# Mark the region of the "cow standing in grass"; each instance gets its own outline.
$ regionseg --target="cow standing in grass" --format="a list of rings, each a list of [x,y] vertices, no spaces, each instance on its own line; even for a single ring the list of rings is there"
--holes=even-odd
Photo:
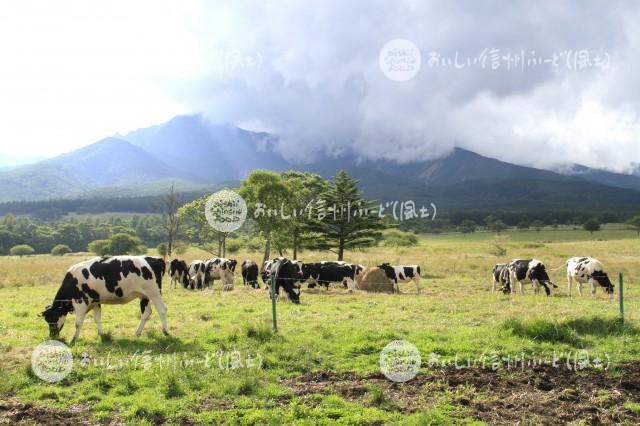
[[[296,304],[300,304],[300,282],[302,279],[302,274],[298,264],[283,257],[279,257],[273,261],[270,268],[270,273],[274,276],[275,288],[275,292],[278,296],[280,292],[280,288],[284,289],[290,301]]]
[[[205,280],[205,276],[206,266],[204,261],[200,260],[193,260],[189,266],[188,272],[190,277],[190,286],[191,290],[195,289],[203,289]]]
[[[493,283],[492,292],[496,293],[495,292],[499,284],[502,292],[508,293],[510,288],[509,277],[509,269],[507,263],[501,263],[495,265],[492,271],[492,275]]]
[[[135,335],[140,336],[147,320],[151,314],[150,302],[156,307],[161,320],[164,334],[169,335],[166,314],[167,310],[161,296],[162,279],[165,272],[165,263],[162,258],[146,256],[117,256],[111,257],[96,258],[73,265],[67,272],[53,302],[41,314],[49,325],[50,337],[57,338],[64,325],[67,315],[74,311],[76,328],[71,344],[75,343],[79,336],[85,316],[92,309],[99,335],[104,335],[101,323],[101,304],[125,304],[136,298],[140,299],[141,320]]]
[[[526,278],[533,284],[534,292],[538,294],[540,287],[543,287],[547,296],[550,296],[552,288],[558,288],[555,284],[552,283],[546,271],[545,264],[536,259],[515,259],[509,265],[509,285],[511,293],[515,293],[515,284],[519,282],[520,288],[520,293],[523,293],[523,282]]]
[[[591,257],[573,257],[567,260],[567,270],[568,292],[571,296],[571,289],[573,281],[576,282],[579,294],[583,296],[582,287],[582,283],[589,283],[591,295],[595,295],[596,288],[595,285],[596,281],[602,287],[607,294],[613,294],[614,286],[611,282],[601,262]]]
[[[176,288],[179,282],[184,288],[188,287],[190,283],[189,272],[189,268],[184,260],[173,259],[170,263],[169,274],[171,280],[170,285],[171,288]]]
[[[257,265],[255,261],[249,260],[245,260],[241,265],[241,273],[243,280],[244,286],[249,285],[255,289],[260,288],[258,281],[259,270]]]
[[[417,292],[420,293],[420,288],[421,270],[419,265],[404,265],[392,266],[388,263],[384,263],[377,266],[378,268],[383,270],[388,278],[394,283],[394,291],[399,292],[398,282],[406,282],[413,281],[416,285]]]
[[[217,257],[210,259],[205,262],[204,286],[212,288],[214,280],[219,279],[222,281],[223,291],[229,291],[233,290],[235,267],[236,269],[237,261],[232,259],[222,258]]]

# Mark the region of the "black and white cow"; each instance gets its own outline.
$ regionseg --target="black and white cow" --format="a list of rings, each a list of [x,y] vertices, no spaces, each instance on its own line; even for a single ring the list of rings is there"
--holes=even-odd
[[[255,261],[249,260],[244,260],[241,266],[241,272],[244,286],[249,285],[256,289],[260,288],[258,281],[259,270],[257,265]]]
[[[611,282],[601,262],[591,257],[573,257],[567,260],[567,269],[568,291],[569,295],[571,295],[572,282],[575,281],[580,295],[583,296],[582,287],[582,283],[589,283],[591,295],[594,295],[596,290],[595,284],[596,282],[601,286],[607,294],[613,294],[614,290],[614,286]]]
[[[377,266],[378,268],[383,270],[388,278],[394,283],[394,291],[399,292],[398,282],[406,282],[413,281],[416,285],[417,292],[420,293],[420,288],[421,270],[419,265],[401,265],[393,266],[388,263],[384,263]]]
[[[206,287],[211,287],[216,279],[220,279],[222,281],[223,291],[229,291],[233,290],[235,268],[237,264],[237,260],[216,257],[208,260],[205,263],[205,278],[204,283]]]
[[[511,294],[515,292],[515,284],[519,282],[520,288],[520,293],[523,293],[523,282],[526,278],[533,284],[534,292],[538,293],[541,285],[543,287],[547,296],[550,296],[552,288],[557,288],[556,284],[553,284],[548,275],[544,264],[540,261],[536,259],[514,259],[509,265],[509,286]]]
[[[338,282],[342,283],[344,287],[351,289],[355,288],[355,279],[363,272],[364,268],[362,265],[358,265],[341,261],[324,261],[312,263],[302,263],[300,266],[303,281],[307,281],[310,289],[317,285],[324,286],[327,290],[331,282]]]
[[[161,296],[162,279],[165,272],[165,263],[162,258],[146,256],[116,256],[91,259],[74,265],[68,269],[52,304],[46,307],[42,314],[49,326],[49,330],[51,338],[57,338],[64,325],[66,317],[70,312],[75,312],[75,333],[71,342],[73,344],[78,339],[85,316],[92,309],[99,335],[103,335],[101,323],[101,304],[124,304],[136,298],[140,299],[141,320],[135,334],[139,337],[151,312],[150,302],[156,307],[161,320],[164,334],[168,336],[168,327],[166,315],[167,309]]]
[[[205,279],[206,266],[204,261],[200,260],[195,260],[190,263],[188,272],[190,277],[190,287],[193,291],[194,288],[199,289],[203,289],[204,285]]]
[[[170,285],[171,288],[175,288],[179,282],[184,288],[188,287],[190,283],[189,272],[189,268],[184,260],[173,259],[170,263],[169,274],[171,280]]]
[[[510,292],[509,276],[509,269],[507,263],[501,263],[495,265],[492,271],[493,285],[492,292],[495,292],[499,284],[501,290],[506,293]]]
[[[264,261],[263,264],[262,269],[260,273],[263,283],[267,286],[266,289],[269,290],[270,279],[273,265],[278,261],[286,258],[281,256],[273,259]],[[289,262],[293,264],[300,272],[302,269],[302,262],[298,260],[289,260]]]
[[[298,265],[283,257],[279,257],[273,261],[270,268],[270,273],[273,274],[275,282],[275,293],[279,295],[280,291],[280,288],[283,288],[290,301],[296,304],[300,303],[300,282],[302,278],[302,274]]]

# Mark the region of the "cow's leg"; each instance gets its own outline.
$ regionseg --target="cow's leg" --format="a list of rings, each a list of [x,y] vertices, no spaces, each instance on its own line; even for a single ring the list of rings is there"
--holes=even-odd
[[[149,299],[145,298],[140,299],[141,320],[139,326],[136,331],[135,335],[138,337],[141,335],[147,320],[152,312],[151,306],[149,304]]]
[[[582,286],[582,282],[578,280],[576,280],[577,284],[578,291],[580,296],[583,296]]]
[[[94,320],[96,324],[99,336],[103,336],[104,335],[101,323],[101,306],[102,305],[98,304],[93,308],[93,312]]]
[[[594,296],[596,291],[593,277],[590,277],[588,281],[590,288],[590,292],[592,296]]]
[[[398,282],[396,278],[394,281],[393,279],[393,289],[394,293],[400,293],[399,288]]]
[[[568,284],[567,288],[569,296],[571,297],[572,295],[572,279],[570,274],[568,274],[567,277]]]
[[[415,282],[416,286],[417,293],[420,294],[421,290],[420,289],[420,279],[418,277],[414,277],[413,280]]]
[[[534,293],[534,294],[538,294],[540,290],[540,284],[538,280],[537,279],[533,279],[535,280],[532,280],[532,285]]]
[[[492,293],[495,293],[496,291],[497,286],[498,282],[496,280],[494,275],[492,274],[493,285],[492,286]]]
[[[76,326],[75,333],[71,341],[71,345],[75,344],[80,334],[81,328],[83,324],[85,316],[88,311],[88,306],[82,303],[74,306],[75,314],[76,314],[75,323]]]
[[[157,310],[161,320],[163,332],[165,335],[169,335],[168,323],[166,315],[167,309],[161,297],[158,295],[150,298],[151,300]]]

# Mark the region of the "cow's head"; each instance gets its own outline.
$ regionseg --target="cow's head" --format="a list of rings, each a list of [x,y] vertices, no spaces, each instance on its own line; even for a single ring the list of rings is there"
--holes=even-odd
[[[287,259],[280,260],[279,264],[274,266],[276,275],[276,285],[279,287],[283,287],[290,301],[296,304],[300,303],[300,299],[301,287],[299,282],[302,278],[302,273],[300,267]]]
[[[605,292],[608,294],[613,294],[614,290],[614,286],[611,282],[607,274],[603,271],[594,271],[592,275],[594,280],[595,280],[603,287]]]
[[[529,268],[528,277],[531,281],[537,280],[543,287],[547,296],[550,296],[552,288],[558,288],[550,279],[546,271],[545,265],[541,262],[534,262],[532,261]]]
[[[66,317],[70,310],[70,307],[65,303],[58,302],[54,302],[54,304],[47,306],[44,311],[40,315],[48,323],[49,329],[50,337],[55,338],[59,337],[60,332],[65,324]],[[70,305],[70,302],[67,303]]]
[[[182,275],[182,285],[185,289],[190,285],[191,281],[191,279],[188,272],[185,271]]]
[[[396,275],[395,273],[395,269],[388,263],[383,263],[379,265],[376,266],[380,269],[383,270],[390,279],[395,279]]]
[[[227,266],[230,271],[235,272],[235,269],[237,265],[237,260],[231,259],[228,261],[227,262]]]

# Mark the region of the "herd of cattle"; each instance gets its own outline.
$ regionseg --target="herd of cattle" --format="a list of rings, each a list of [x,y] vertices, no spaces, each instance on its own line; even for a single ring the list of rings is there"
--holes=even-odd
[[[356,281],[362,276],[366,268],[362,265],[338,261],[326,261],[306,263],[281,257],[263,262],[261,269],[253,260],[244,260],[241,265],[241,274],[244,285],[260,289],[259,276],[265,285],[269,286],[273,277],[277,292],[282,287],[289,297],[296,304],[299,300],[299,292],[300,284],[307,282],[310,289],[318,286],[328,288],[331,283],[341,283],[345,288],[354,289]],[[184,260],[174,259],[169,263],[170,287],[175,288],[179,285],[192,290],[212,287],[216,279],[221,280],[223,291],[233,290],[234,276],[237,264],[236,260],[224,258],[214,258],[206,261],[194,260],[188,266]],[[419,291],[420,265],[410,265],[392,266],[388,263],[384,263],[376,267],[382,270],[393,285],[394,290],[398,292],[398,282],[414,281]]]
[[[167,310],[161,295],[162,280],[166,270],[166,263],[162,258],[150,256],[115,256],[96,258],[78,263],[68,269],[51,305],[47,306],[41,315],[48,324],[51,337],[57,337],[62,329],[68,314],[74,311],[76,329],[71,344],[77,340],[86,314],[92,310],[99,334],[103,334],[101,323],[101,304],[123,304],[136,299],[140,300],[141,319],[135,335],[140,335],[151,312],[151,304],[155,307],[161,319],[163,332],[168,335]],[[299,303],[301,283],[307,282],[309,287],[322,286],[328,289],[329,283],[341,283],[346,288],[352,289],[365,271],[365,266],[339,261],[329,261],[310,263],[280,257],[264,262],[260,270],[255,262],[246,259],[241,265],[241,274],[245,285],[259,289],[258,276],[267,285],[274,284],[277,295],[281,287],[292,302]],[[173,259],[169,264],[170,286],[174,288],[179,284],[188,289],[202,289],[213,285],[216,279],[221,280],[223,290],[232,290],[237,261],[225,258],[215,258],[205,261],[195,260],[189,266],[182,260]],[[518,282],[522,293],[524,281],[530,282],[537,293],[542,286],[548,296],[552,288],[558,288],[550,279],[543,263],[535,259],[517,259],[509,263],[495,265],[493,269],[493,291],[500,285],[503,292],[514,292]],[[566,262],[569,294],[573,282],[577,282],[578,290],[582,296],[582,283],[588,283],[593,296],[596,283],[603,287],[606,293],[612,294],[614,289],[601,262],[591,257],[573,257]],[[398,291],[398,282],[414,281],[419,291],[421,272],[419,265],[392,266],[387,262],[372,268],[382,270],[393,286],[394,291]]]

